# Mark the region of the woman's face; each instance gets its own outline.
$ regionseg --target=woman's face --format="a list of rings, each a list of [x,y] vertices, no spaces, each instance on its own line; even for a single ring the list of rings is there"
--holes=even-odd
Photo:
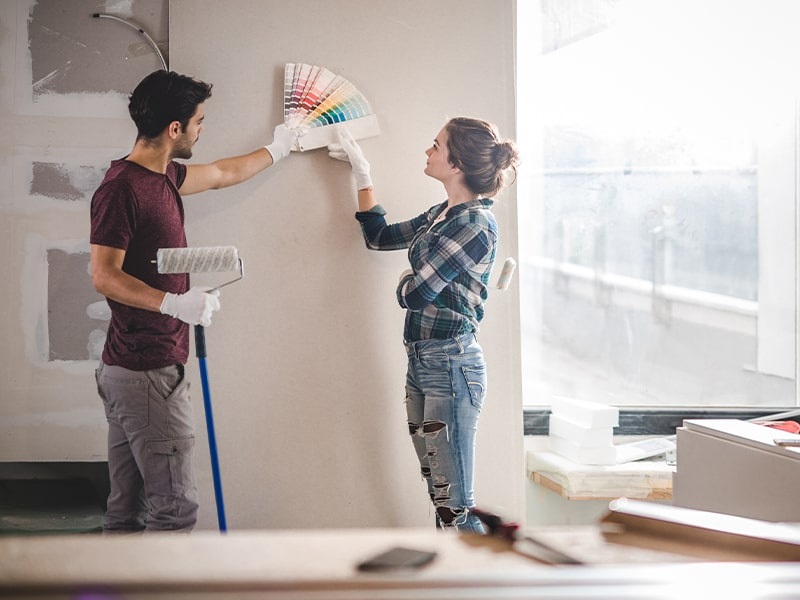
[[[448,134],[446,128],[442,128],[434,140],[432,146],[425,151],[428,158],[426,163],[425,174],[433,178],[443,182],[457,174],[458,170],[450,164],[447,144]]]

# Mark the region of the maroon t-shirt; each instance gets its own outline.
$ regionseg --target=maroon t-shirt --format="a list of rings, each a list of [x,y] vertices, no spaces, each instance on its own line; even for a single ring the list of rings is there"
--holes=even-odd
[[[122,159],[113,161],[103,181],[94,194],[91,204],[91,224],[90,243],[125,250],[123,271],[157,289],[174,293],[185,293],[189,288],[189,274],[159,274],[155,262],[159,248],[187,247],[184,225],[184,210],[179,190],[186,176],[186,165],[171,161],[165,174],[153,172],[135,163]],[[104,363],[139,371],[186,363],[189,351],[189,328],[187,324],[170,316],[129,306],[107,299],[112,313],[102,357]]]

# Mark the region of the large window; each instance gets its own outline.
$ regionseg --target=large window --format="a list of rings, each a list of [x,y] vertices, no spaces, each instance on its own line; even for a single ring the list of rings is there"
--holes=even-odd
[[[524,159],[519,185],[524,398],[527,406],[548,405],[553,395],[565,395],[623,406],[793,407],[797,405],[797,84],[800,60],[792,2],[758,1],[545,0],[518,3],[518,136]]]

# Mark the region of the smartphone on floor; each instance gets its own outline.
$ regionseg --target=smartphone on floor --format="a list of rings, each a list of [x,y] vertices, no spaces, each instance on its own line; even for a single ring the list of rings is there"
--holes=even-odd
[[[386,551],[380,553],[358,564],[358,570],[363,571],[380,571],[400,569],[418,568],[428,564],[435,558],[436,553],[432,551],[426,551],[402,547],[394,547]]]

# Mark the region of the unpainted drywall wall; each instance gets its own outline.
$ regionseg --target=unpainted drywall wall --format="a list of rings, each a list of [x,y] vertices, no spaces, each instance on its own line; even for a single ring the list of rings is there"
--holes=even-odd
[[[89,275],[88,213],[90,199],[111,159],[123,156],[130,148],[136,132],[127,113],[127,95],[144,75],[159,67],[160,59],[136,30],[118,22],[91,17],[96,12],[109,12],[137,23],[165,48],[168,32],[166,0],[111,0],[98,2],[81,0],[3,0],[0,4],[0,170],[0,280],[0,327],[4,342],[0,348],[0,462],[103,461],[106,453],[106,424],[92,375],[104,341],[109,314],[105,300],[94,292]]]

